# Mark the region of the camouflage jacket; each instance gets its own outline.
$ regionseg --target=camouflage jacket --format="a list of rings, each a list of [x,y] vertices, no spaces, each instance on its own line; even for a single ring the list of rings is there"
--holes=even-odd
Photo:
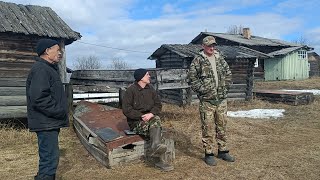
[[[191,87],[193,91],[197,93],[198,97],[201,101],[208,101],[219,102],[227,98],[227,94],[230,86],[232,82],[231,81],[231,72],[227,63],[224,59],[223,55],[219,51],[215,50],[214,55],[216,58],[216,66],[218,78],[218,85],[216,83],[213,70],[209,60],[204,54],[201,50],[198,55],[194,58],[190,66],[188,74],[188,82]]]

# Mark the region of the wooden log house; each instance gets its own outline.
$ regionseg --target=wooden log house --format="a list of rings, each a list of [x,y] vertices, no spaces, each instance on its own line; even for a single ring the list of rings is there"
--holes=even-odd
[[[251,49],[268,55],[268,58],[259,58],[256,64],[254,75],[255,80],[263,80],[267,81],[280,80],[288,80],[307,79],[309,76],[307,52],[313,50],[313,48],[308,46],[284,41],[283,40],[266,38],[252,35],[250,29],[251,28],[243,28],[242,34],[215,33],[211,32],[202,32],[191,41],[192,44],[201,44],[204,37],[209,35],[214,36],[218,45],[233,46],[243,46]]]
[[[242,46],[219,46],[218,44],[217,48],[224,56],[229,65],[232,72],[232,78],[233,84],[230,90],[228,97],[229,100],[246,100],[252,98],[253,82],[254,74],[254,63],[259,59],[268,57],[268,55],[256,51]],[[156,60],[156,68],[181,68],[187,71],[193,59],[198,53],[202,47],[196,44],[164,44],[153,53],[148,59]],[[177,89],[164,90],[160,91],[161,98],[166,99],[182,99],[182,103],[187,102],[194,101],[197,99],[195,94],[190,95],[191,91],[189,88],[175,88]]]
[[[26,101],[25,84],[28,73],[31,67],[34,62],[36,42],[42,38],[51,38],[57,40],[60,44],[63,57],[59,65],[61,77],[63,82],[66,82],[66,58],[65,46],[81,38],[80,34],[72,30],[51,8],[31,5],[24,5],[5,2],[0,2],[0,68],[0,119],[26,118]]]

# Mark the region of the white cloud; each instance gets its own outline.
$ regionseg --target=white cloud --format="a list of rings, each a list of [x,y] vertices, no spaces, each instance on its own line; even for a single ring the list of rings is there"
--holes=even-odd
[[[157,13],[161,14],[150,18],[146,15],[141,19],[135,19],[131,17],[132,15],[131,9],[138,0],[123,0],[119,1],[107,0],[58,0],[54,1],[34,0],[27,0],[19,1],[12,0],[11,2],[26,4],[33,4],[50,7],[74,30],[80,32],[83,36],[79,42],[75,42],[67,47],[67,63],[70,67],[73,61],[78,57],[89,55],[95,55],[101,59],[106,64],[114,57],[120,57],[128,63],[134,65],[134,68],[141,67],[154,67],[154,62],[146,59],[148,56],[163,44],[180,43],[188,43],[202,31],[206,29],[211,32],[226,32],[231,25],[241,25],[244,27],[250,27],[253,35],[280,39],[287,34],[293,33],[299,31],[306,31],[303,25],[304,21],[303,17],[286,17],[281,11],[290,5],[284,3],[278,6],[278,10],[274,12],[270,9],[266,9],[265,12],[253,13],[249,15],[241,14],[228,14],[233,10],[237,10],[243,8],[244,11],[262,3],[267,3],[260,0],[251,1],[247,0],[237,1],[221,1],[217,2],[205,1],[195,1],[191,7],[185,8],[182,4],[186,1],[176,1],[169,4],[164,4],[158,8],[151,3],[145,4],[141,4],[140,10],[148,14]],[[319,30],[315,29],[307,32],[308,37],[314,38],[314,46],[320,49]],[[137,51],[141,51],[141,53],[112,49],[106,47],[111,47]],[[98,46],[83,44],[84,43],[96,44]],[[300,7],[304,5],[300,3]]]

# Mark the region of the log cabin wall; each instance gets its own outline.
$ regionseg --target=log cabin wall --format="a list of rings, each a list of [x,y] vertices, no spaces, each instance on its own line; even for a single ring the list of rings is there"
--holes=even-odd
[[[231,100],[247,100],[252,98],[252,93],[254,73],[254,64],[258,57],[264,57],[264,55],[260,54],[253,50],[244,47],[234,46],[218,46],[217,48],[224,54],[232,72],[233,84],[230,89],[228,97]],[[185,69],[187,72],[193,59],[198,53],[202,46],[189,44],[188,45],[172,44],[165,44],[156,50],[148,59],[156,59],[156,68],[169,68],[167,69],[176,68]],[[195,93],[190,90],[183,89],[178,87],[175,89],[170,89],[160,90],[160,95],[163,101],[168,102],[174,101],[176,105],[177,104],[182,105],[194,102],[197,102],[197,97]],[[171,76],[177,75],[176,73]]]
[[[177,68],[181,68],[185,69],[189,68],[190,65],[193,58],[188,57],[184,58],[182,58],[178,55],[177,54],[172,52],[173,51],[168,51],[166,52],[160,57],[161,58],[156,60],[156,68],[170,68],[172,69]]]
[[[0,95],[0,109],[1,119],[12,118],[26,118],[26,94],[25,89],[26,79],[29,71],[31,67],[34,62],[34,57],[36,54],[34,48],[38,39],[38,38],[31,36],[20,35],[16,34],[4,33],[0,33]]]

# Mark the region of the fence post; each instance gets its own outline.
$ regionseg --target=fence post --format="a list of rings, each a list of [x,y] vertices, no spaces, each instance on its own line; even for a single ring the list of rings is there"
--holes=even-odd
[[[122,103],[124,94],[126,90],[126,88],[122,87],[120,88],[119,89],[119,108],[122,108]]]
[[[69,122],[73,122],[73,87],[71,83],[67,83],[66,85],[65,83],[65,89],[67,97],[68,112]]]

